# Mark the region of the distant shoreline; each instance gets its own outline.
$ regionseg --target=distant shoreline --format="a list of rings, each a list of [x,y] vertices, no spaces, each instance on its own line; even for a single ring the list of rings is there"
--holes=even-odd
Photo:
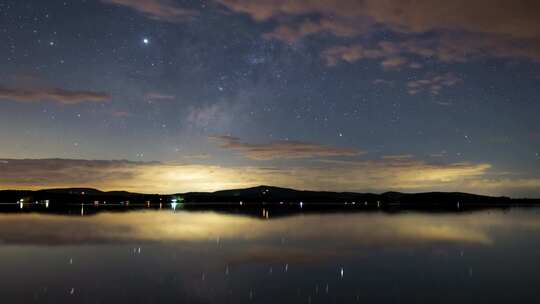
[[[386,192],[381,194],[346,192],[304,191],[268,186],[259,186],[250,188],[227,190],[212,192],[194,192],[166,195],[133,193],[122,191],[105,192],[90,188],[77,188],[49,189],[33,191],[27,190],[0,190],[0,209],[8,206],[21,207],[35,205],[43,205],[47,207],[91,205],[100,206],[123,206],[156,207],[167,208],[177,206],[195,208],[199,207],[216,208],[226,208],[244,206],[269,206],[322,208],[333,207],[360,209],[439,209],[456,210],[496,206],[503,207],[540,205],[540,199],[518,199],[506,197],[496,197],[456,192],[437,192],[415,193]]]

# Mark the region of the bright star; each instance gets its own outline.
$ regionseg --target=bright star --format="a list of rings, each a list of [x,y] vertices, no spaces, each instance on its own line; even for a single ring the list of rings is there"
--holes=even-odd
[[[148,38],[143,38],[142,42],[146,45],[148,45],[150,42]]]

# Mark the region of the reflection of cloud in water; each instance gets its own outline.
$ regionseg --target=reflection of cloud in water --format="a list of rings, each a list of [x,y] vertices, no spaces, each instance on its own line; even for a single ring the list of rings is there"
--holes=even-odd
[[[71,217],[55,215],[29,214],[8,214],[0,215],[0,242],[16,244],[36,244],[51,245],[122,242],[195,242],[212,240],[263,241],[278,240],[285,236],[288,240],[302,242],[304,246],[318,248],[322,244],[345,244],[349,242],[351,246],[385,246],[442,242],[456,242],[481,244],[485,245],[494,242],[489,229],[495,227],[520,227],[524,229],[540,229],[533,219],[521,218],[517,221],[515,217],[502,214],[473,214],[451,215],[405,214],[394,216],[383,214],[349,214],[309,215],[290,217],[267,221],[249,217],[211,213],[201,213],[144,211],[125,213],[104,213],[89,217]]]

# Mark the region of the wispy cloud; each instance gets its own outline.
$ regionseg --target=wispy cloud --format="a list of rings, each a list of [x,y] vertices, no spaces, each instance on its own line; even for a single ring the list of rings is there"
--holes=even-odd
[[[357,44],[356,45],[340,46],[336,46],[330,47],[326,49],[322,52],[322,56],[327,65],[331,66],[335,66],[339,61],[354,62],[359,60],[368,59],[384,59],[386,60],[398,55],[398,50],[394,49],[384,48],[367,48],[361,45]]]
[[[132,113],[128,111],[124,110],[113,110],[109,113],[113,116],[116,117],[128,117],[132,116]]]
[[[146,93],[144,97],[147,99],[154,100],[171,100],[175,99],[175,96],[173,95],[160,93],[158,92],[148,92],[150,93]]]
[[[408,92],[409,94],[413,95],[424,92],[428,92],[432,95],[438,95],[442,89],[454,86],[461,82],[463,80],[450,73],[440,75],[432,75],[428,77],[421,79],[409,81],[407,84]]]
[[[110,100],[111,98],[110,94],[102,92],[84,91],[69,90],[60,88],[8,88],[0,86],[0,99],[21,102],[28,102],[51,101],[57,102],[63,104],[77,104],[85,102],[102,102]]]
[[[35,189],[54,187],[94,187],[106,190],[124,190],[151,193],[171,193],[187,191],[207,191],[254,186],[264,184],[302,189],[348,191],[371,191],[378,192],[391,190],[412,191],[464,191],[497,195],[515,193],[525,196],[539,195],[540,178],[520,176],[499,176],[489,172],[493,169],[490,164],[465,162],[455,163],[428,162],[406,157],[394,157],[385,159],[351,161],[321,160],[306,166],[295,165],[278,167],[260,166],[233,166],[151,162],[144,162],[66,159],[0,159],[0,188]]]
[[[413,157],[413,155],[409,154],[401,154],[397,155],[386,155],[382,157],[383,159],[390,160],[403,160],[412,159]]]
[[[356,22],[367,22],[362,20],[370,20],[373,25],[381,24],[393,29],[405,32],[427,32],[437,30],[459,30],[471,32],[507,35],[519,38],[540,38],[540,22],[537,17],[540,10],[540,4],[532,1],[478,0],[473,2],[465,0],[458,0],[449,2],[444,0],[419,0],[415,2],[395,0],[371,0],[357,1],[345,0],[311,1],[268,0],[264,1],[238,0],[217,0],[222,4],[236,12],[248,14],[256,21],[276,20],[285,25],[293,26],[300,19],[301,23],[308,21],[315,15],[319,15],[319,23],[327,22],[335,25],[321,27],[321,30],[331,31],[334,27],[337,33],[343,28],[355,28],[350,25]],[[297,19],[282,18],[286,16],[297,16]],[[357,33],[363,30],[357,27]],[[307,35],[314,31],[306,31]]]
[[[234,136],[211,136],[209,140],[216,142],[221,148],[234,150],[249,158],[259,160],[284,159],[306,158],[319,157],[352,156],[361,155],[363,152],[354,149],[334,147],[320,144],[297,141],[287,141],[283,140],[270,142],[271,143],[257,144],[244,143]]]
[[[37,189],[63,187],[92,187],[104,190],[123,190],[146,193],[173,193],[181,191],[210,191],[251,186],[275,182],[275,178],[285,178],[290,181],[290,177],[286,178],[290,174],[271,168],[263,168],[247,166],[230,167],[218,165],[201,165],[185,163],[137,162],[122,160],[51,159],[0,159],[0,189]]]
[[[102,2],[122,6],[127,7],[140,13],[151,19],[166,22],[180,22],[189,20],[198,14],[197,11],[180,7],[178,4],[171,0],[101,0]]]
[[[290,44],[294,43],[306,36],[323,32],[330,32],[341,37],[353,37],[359,34],[359,28],[356,23],[358,22],[346,24],[337,23],[330,19],[324,19],[317,21],[307,20],[296,26],[280,25],[271,32],[264,34],[263,37],[270,39],[276,39],[284,41]]]
[[[475,59],[486,57],[501,58],[526,58],[534,60],[540,60],[540,47],[538,50],[523,48],[523,44],[507,39],[496,39],[489,37],[463,34],[459,36],[449,35],[444,35],[434,38],[407,38],[401,41],[393,42],[385,41],[369,46],[359,43],[329,46],[321,52],[322,60],[329,66],[336,66],[341,62],[352,63],[363,60],[376,60],[380,62],[382,68],[386,70],[392,70],[404,68],[420,69],[424,66],[417,61],[426,60],[435,60],[445,63],[460,63]]]
[[[276,28],[263,36],[268,38],[279,39],[291,44],[307,36],[319,34],[329,34],[341,37],[359,37],[382,27],[406,36],[404,41],[424,33],[439,34],[436,39],[429,38],[415,39],[414,44],[428,42],[427,50],[433,53],[432,58],[452,60],[481,56],[510,57],[523,57],[540,61],[540,4],[530,1],[482,0],[473,1],[461,0],[454,1],[436,0],[404,1],[396,0],[376,0],[354,1],[349,0],[305,1],[271,0],[262,1],[240,0],[217,0],[233,12],[248,14],[257,22],[273,21],[277,24]],[[395,58],[386,64],[397,62]],[[399,45],[401,49],[407,45]]]
[[[405,67],[417,69],[423,66],[410,57],[410,55],[425,57],[433,56],[434,53],[418,48],[410,49],[406,48],[404,44],[389,42],[381,42],[373,47],[367,47],[361,44],[344,45],[332,46],[327,48],[322,51],[321,56],[325,63],[329,66],[336,66],[340,61],[352,63],[361,60],[379,60],[381,67],[385,70],[398,70]]]

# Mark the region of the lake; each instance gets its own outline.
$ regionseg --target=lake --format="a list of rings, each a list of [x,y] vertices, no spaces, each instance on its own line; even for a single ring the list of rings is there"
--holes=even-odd
[[[0,213],[0,303],[521,303],[540,303],[538,288],[540,281],[540,209],[533,208],[447,213],[408,212],[302,213],[274,217],[272,210],[260,209],[258,214],[231,214],[208,211],[136,210],[125,212],[103,212],[91,215],[32,213]]]

